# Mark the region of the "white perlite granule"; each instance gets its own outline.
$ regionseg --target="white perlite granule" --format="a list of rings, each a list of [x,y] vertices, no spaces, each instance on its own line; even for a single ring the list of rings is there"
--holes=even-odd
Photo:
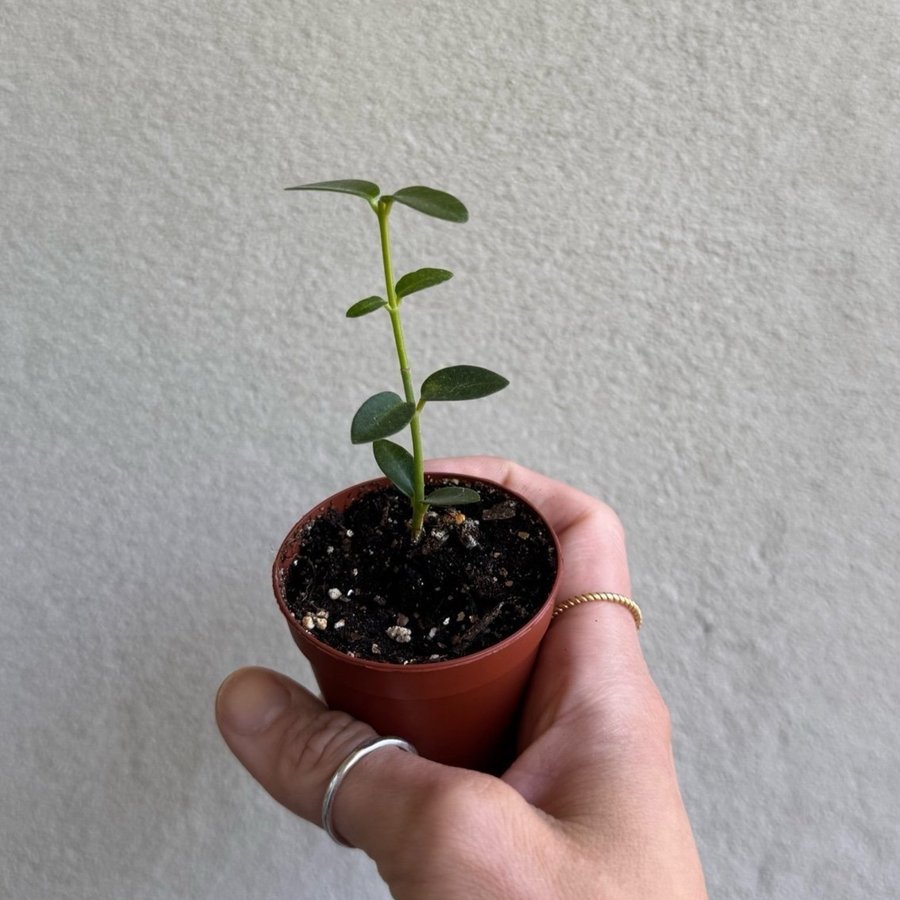
[[[397,625],[387,627],[386,633],[391,639],[399,643],[408,643],[411,639],[411,629]]]

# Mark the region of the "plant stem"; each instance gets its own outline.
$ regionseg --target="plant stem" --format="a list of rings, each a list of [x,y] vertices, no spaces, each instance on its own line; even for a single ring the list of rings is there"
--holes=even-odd
[[[396,295],[391,258],[388,219],[392,201],[380,199],[375,210],[378,217],[385,282],[388,303],[387,307],[390,317],[406,402],[416,405],[416,411],[409,424],[411,436],[413,461],[413,476],[412,519],[410,529],[412,539],[415,544],[420,538],[427,505],[424,499],[424,458],[419,419],[420,411],[415,395],[400,316],[400,300]]]

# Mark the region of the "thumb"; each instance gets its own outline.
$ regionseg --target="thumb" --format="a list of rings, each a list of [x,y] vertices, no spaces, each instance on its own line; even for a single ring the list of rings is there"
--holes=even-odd
[[[321,825],[321,806],[327,785],[338,767],[362,742],[376,734],[371,727],[342,712],[332,711],[298,683],[274,671],[256,667],[237,670],[222,683],[216,699],[216,720],[228,747],[256,780],[282,805],[310,822]],[[379,863],[394,858],[399,848],[408,844],[427,810],[457,778],[460,771],[420,758],[395,747],[386,747],[363,758],[347,775],[335,797],[332,816],[335,829],[349,844],[362,849]]]

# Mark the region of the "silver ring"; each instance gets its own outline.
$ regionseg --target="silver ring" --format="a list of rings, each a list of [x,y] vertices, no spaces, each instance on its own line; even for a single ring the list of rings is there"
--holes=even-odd
[[[349,771],[362,759],[376,750],[386,747],[397,747],[417,756],[418,754],[414,746],[408,742],[398,737],[381,737],[375,736],[364,741],[348,755],[335,772],[328,785],[323,800],[321,814],[322,825],[325,831],[337,844],[348,847],[353,846],[340,836],[334,828],[332,817],[334,800],[338,789]]]

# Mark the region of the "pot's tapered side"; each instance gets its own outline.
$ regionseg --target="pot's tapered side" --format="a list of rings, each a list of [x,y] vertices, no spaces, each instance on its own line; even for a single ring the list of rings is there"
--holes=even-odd
[[[499,765],[511,739],[511,731],[542,639],[549,626],[562,567],[558,541],[547,525],[556,549],[557,572],[551,591],[532,619],[505,640],[476,653],[447,661],[403,665],[366,660],[344,654],[320,641],[302,627],[287,607],[284,595],[285,572],[300,549],[305,525],[329,508],[342,509],[365,491],[381,489],[388,483],[384,478],[343,490],[314,508],[295,525],[279,550],[273,570],[274,592],[297,645],[309,661],[325,700],[331,708],[340,709],[372,725],[378,733],[396,735],[411,741],[423,756],[445,764],[490,770]],[[524,498],[493,482],[479,478],[528,506]],[[429,474],[429,478],[449,477],[443,474]],[[465,481],[467,476],[451,475]]]

